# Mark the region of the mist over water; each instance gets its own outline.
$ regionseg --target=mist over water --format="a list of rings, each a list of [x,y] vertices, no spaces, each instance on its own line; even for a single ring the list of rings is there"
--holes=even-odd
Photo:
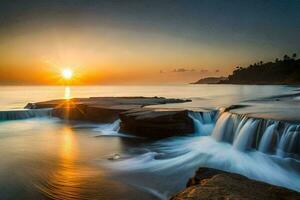
[[[157,141],[148,140],[119,132],[119,119],[111,124],[100,124],[71,121],[67,123],[61,120],[49,117],[46,111],[33,113],[20,109],[29,102],[44,100],[64,98],[64,87],[48,87],[45,93],[45,87],[1,87],[0,93],[1,97],[0,104],[1,110],[0,129],[0,196],[4,199],[121,199],[126,195],[126,199],[166,199],[185,187],[187,181],[195,172],[198,167],[211,167],[241,174],[253,179],[262,181],[300,191],[299,134],[300,130],[298,122],[292,123],[273,120],[262,120],[218,111],[217,108],[242,102],[247,104],[252,100],[262,99],[269,96],[293,93],[296,88],[281,86],[224,86],[220,85],[182,86],[131,86],[121,87],[113,86],[73,87],[69,92],[71,97],[108,96],[160,96],[180,98],[192,97],[192,103],[162,105],[166,107],[182,107],[206,112],[189,112],[190,116],[193,120],[196,133],[182,137],[174,137]]]
[[[144,146],[145,152],[137,155],[122,159],[119,161],[105,163],[106,167],[112,168],[119,171],[118,177],[128,176],[131,173],[137,173],[141,174],[145,177],[151,177],[151,182],[140,181],[139,177],[132,176],[126,179],[131,184],[146,188],[150,188],[160,194],[163,199],[168,199],[170,195],[184,187],[188,178],[191,177],[199,166],[215,168],[244,175],[250,178],[268,183],[285,187],[298,191],[300,191],[300,163],[297,159],[289,158],[276,154],[266,154],[264,153],[270,139],[267,139],[272,129],[274,131],[274,124],[267,126],[266,131],[267,136],[262,138],[261,145],[258,150],[252,149],[251,145],[258,130],[257,127],[260,121],[253,119],[241,120],[242,125],[236,129],[237,133],[230,131],[227,126],[233,129],[233,125],[228,122],[230,114],[224,113],[218,118],[217,126],[213,128],[214,121],[210,120],[206,121],[197,113],[190,114],[194,119],[197,132],[193,135],[186,137],[176,137],[159,141],[152,144]],[[221,135],[233,132],[232,141]],[[210,116],[215,116],[211,112]],[[163,183],[162,180],[168,180]]]

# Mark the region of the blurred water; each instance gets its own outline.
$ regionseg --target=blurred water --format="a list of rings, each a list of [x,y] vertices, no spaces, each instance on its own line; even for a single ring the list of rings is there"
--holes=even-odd
[[[96,137],[100,132],[92,130],[96,127],[100,126],[93,124],[64,124],[60,120],[52,119],[30,119],[28,120],[20,120],[0,122],[0,199],[33,199],[62,199],[66,200],[81,199],[123,199],[125,194],[127,199],[153,199],[153,196],[131,186],[107,176],[109,170],[99,167],[99,160],[105,160],[114,153],[122,153],[128,146],[125,139],[121,139],[117,137]]]
[[[198,133],[187,137],[176,137],[154,142],[123,134],[118,132],[118,121],[112,124],[97,124],[74,122],[65,123],[60,120],[51,118],[39,118],[0,122],[0,199],[62,199],[66,200],[81,199],[166,199],[179,190],[184,188],[188,178],[192,176],[199,166],[207,166],[243,174],[251,178],[290,188],[299,191],[300,170],[298,162],[292,159],[284,159],[254,151],[243,152],[229,144],[216,141],[210,135],[216,122],[208,115],[204,115],[200,117],[194,115]],[[0,87],[0,110],[22,109],[28,102],[32,102],[62,98],[100,96],[159,96],[179,98],[193,98],[193,103],[163,105],[171,107],[199,108],[208,109],[254,100],[269,96],[293,93],[296,88],[283,86],[247,86],[225,85],[170,85],[166,86],[91,86],[66,88],[62,87],[22,86],[10,86]],[[117,154],[121,158],[116,160],[109,159]]]

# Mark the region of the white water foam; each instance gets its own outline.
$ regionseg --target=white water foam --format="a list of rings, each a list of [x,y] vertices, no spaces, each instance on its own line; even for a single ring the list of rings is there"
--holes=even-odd
[[[300,164],[294,160],[288,159],[283,159],[266,155],[256,151],[246,152],[242,152],[234,148],[229,143],[219,143],[209,136],[197,136],[199,137],[179,138],[174,138],[158,142],[156,146],[152,151],[125,159],[112,162],[105,161],[105,166],[115,169],[121,173],[118,177],[123,176],[122,174],[139,173],[147,174],[151,177],[151,181],[155,181],[159,183],[159,187],[152,183],[138,179],[132,180],[128,180],[145,187],[158,191],[173,194],[183,188],[186,182],[193,174],[199,166],[211,167],[244,175],[252,179],[258,180],[272,184],[281,186],[300,191],[300,175],[298,171]],[[161,183],[162,179],[168,179],[165,184]],[[173,154],[177,156],[165,156]]]
[[[274,123],[267,127],[267,128],[264,133],[261,139],[261,141],[259,145],[259,151],[263,152],[264,153],[269,153],[271,148],[272,148],[271,146],[274,140],[275,140],[279,137],[278,132],[277,130],[276,132],[276,128],[278,124],[279,123]]]
[[[24,109],[16,110],[0,111],[0,121],[16,120],[23,119],[31,118],[44,117],[51,117],[52,109],[48,109]]]
[[[189,112],[189,117],[193,120],[195,132],[196,135],[200,135],[205,136],[210,135],[213,129],[215,124],[214,124],[215,122],[213,118],[214,118],[215,113],[211,112],[201,112],[203,113],[197,112]]]
[[[212,133],[212,137],[218,141],[232,143],[234,147],[241,151],[253,149],[260,151],[264,153],[273,154],[274,152],[278,156],[291,158],[300,159],[300,125],[277,121],[264,119],[257,119],[235,114],[227,113],[223,113],[219,118],[216,123],[216,125]]]
[[[258,122],[258,120],[248,120],[240,130],[238,134],[236,139],[234,141],[233,146],[239,150],[242,151],[244,151],[250,148],[254,138],[254,134],[256,133]]]
[[[97,125],[97,127],[92,129],[93,131],[98,132],[100,133],[95,136],[103,136],[120,137],[137,137],[135,136],[122,133],[119,132],[120,128],[120,123],[121,123],[120,119],[119,119],[114,122],[110,124],[105,124]]]
[[[240,174],[249,178],[288,188],[293,190],[300,191],[300,162],[294,159],[278,155],[265,154],[271,147],[273,140],[273,135],[279,135],[278,123],[271,121],[264,122],[261,120],[248,118],[244,116],[238,116],[227,113],[223,113],[218,120],[213,131],[211,127],[206,126],[206,122],[214,120],[204,120],[202,115],[195,113],[189,115],[194,121],[196,133],[192,136],[188,137],[175,137],[159,141],[144,147],[149,151],[136,155],[126,156],[122,159],[113,162],[105,161],[102,164],[107,167],[115,169],[119,173],[118,177],[127,177],[125,181],[129,182],[140,187],[149,188],[159,194],[173,194],[185,187],[185,183],[194,173],[199,166],[209,167]],[[279,141],[279,145],[275,144],[275,148],[291,151],[295,148],[299,131],[299,126],[285,124],[286,127],[283,132]],[[142,174],[151,178],[140,180],[139,176],[134,176],[127,178],[132,174]],[[260,142],[256,149],[251,147],[259,135],[261,137]],[[164,183],[164,179],[169,180]]]

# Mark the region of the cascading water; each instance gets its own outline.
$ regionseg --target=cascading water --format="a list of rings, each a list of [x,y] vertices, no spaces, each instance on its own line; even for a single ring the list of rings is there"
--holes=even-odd
[[[14,110],[4,111],[0,111],[0,121],[14,120],[31,118],[38,117],[42,117],[51,116],[52,110],[53,109],[24,109],[20,110]]]
[[[233,119],[229,113],[223,113],[218,119],[212,134],[215,139],[219,141],[226,141],[230,142],[232,140],[230,139],[233,135]]]
[[[244,151],[248,149],[255,149],[264,153],[272,154],[274,153],[278,156],[283,157],[287,157],[299,159],[300,157],[300,125],[297,125],[286,122],[270,120],[266,119],[261,119],[251,118],[246,116],[224,112],[218,119],[215,127],[212,133],[212,137],[219,141],[230,143],[232,143],[235,148],[241,151]]]
[[[300,125],[292,125],[288,127],[287,127],[281,137],[277,148],[277,155],[281,156],[282,157],[289,157],[300,158]]]
[[[249,148],[250,148],[254,138],[254,134],[256,133],[258,122],[258,120],[249,119],[240,130],[237,136],[234,141],[233,146],[239,150],[243,151]]]
[[[103,124],[97,125],[97,127],[93,129],[93,131],[98,132],[100,132],[101,133],[96,135],[98,136],[108,136],[125,137],[136,137],[136,136],[125,134],[119,132],[120,128],[120,124],[121,120],[119,119],[117,119],[117,120],[110,124]]]
[[[209,112],[191,112],[193,111],[189,112],[189,117],[193,120],[194,124],[195,134],[205,136],[210,135],[213,129],[217,112],[213,111]]]
[[[258,150],[264,153],[269,153],[271,148],[272,144],[274,145],[274,141],[275,143],[278,136],[278,131],[276,131],[276,127],[278,126],[278,122],[276,122],[268,126],[263,135],[260,142]]]
[[[195,134],[182,137],[173,137],[158,141],[151,145],[146,144],[139,148],[135,149],[128,154],[120,155],[121,159],[110,161],[105,160],[102,164],[106,167],[118,171],[117,178],[122,178],[130,176],[126,181],[140,188],[145,188],[150,191],[155,192],[156,196],[162,199],[169,199],[170,195],[182,189],[185,185],[187,179],[192,176],[196,169],[200,166],[215,168],[244,175],[252,179],[286,187],[295,190],[300,191],[300,173],[299,175],[300,162],[295,159],[282,159],[281,153],[276,154],[276,150],[281,149],[285,154],[289,151],[288,157],[296,158],[296,154],[300,154],[296,150],[299,146],[299,134],[300,126],[294,125],[284,122],[252,118],[246,116],[224,112],[220,115],[205,113],[211,115],[204,117],[203,113],[195,112],[190,112],[189,116],[193,119],[195,128]],[[131,176],[127,174],[142,174],[146,178],[142,182],[138,176]],[[259,151],[246,151],[250,149],[254,149]],[[166,182],[162,181],[162,178],[169,180]],[[219,116],[217,122],[214,120]]]

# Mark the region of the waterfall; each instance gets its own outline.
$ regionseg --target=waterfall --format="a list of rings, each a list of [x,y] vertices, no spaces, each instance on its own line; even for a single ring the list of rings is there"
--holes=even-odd
[[[217,112],[216,111],[204,112],[196,112],[190,111],[189,113],[189,117],[193,120],[195,132],[195,134],[205,136],[210,135],[213,129]]]
[[[212,123],[213,119],[211,118],[213,118],[212,114],[213,115],[215,114],[211,112],[202,112],[203,120],[205,123]]]
[[[263,134],[260,142],[258,150],[264,153],[268,153],[272,151],[272,144],[274,144],[274,140],[275,142],[278,136],[278,132],[275,130],[278,124],[278,122],[276,122],[267,127],[267,128]]]
[[[117,132],[120,130],[120,122],[121,122],[119,118],[118,120],[114,121],[108,128],[109,130]]]
[[[227,141],[231,140],[228,138],[232,137],[233,125],[233,121],[230,113],[223,113],[219,118],[213,131],[212,135],[216,140],[221,141]]]
[[[300,154],[300,125],[293,125],[286,128],[282,136],[279,141],[279,143],[277,149],[277,155],[281,156],[282,157],[294,157],[299,158],[299,155],[294,155],[295,152],[299,154]]]
[[[242,127],[237,134],[237,136],[235,140],[234,141],[233,146],[239,150],[243,151],[251,147],[254,137],[255,132],[256,133],[258,122],[258,120],[249,119]]]
[[[24,119],[36,117],[40,117],[51,116],[52,110],[53,109],[28,109],[14,110],[4,111],[0,111],[0,121],[13,120]]]
[[[118,119],[112,123],[108,124],[101,124],[97,126],[97,127],[92,130],[100,133],[95,136],[104,136],[121,137],[128,137],[132,138],[133,137],[137,137],[135,136],[126,134],[119,132],[120,128],[120,124],[121,120],[119,119]]]
[[[278,121],[265,119],[261,119],[253,118],[242,115],[225,112],[220,115],[212,132],[212,136],[215,140],[223,142],[231,143],[234,147],[240,151],[244,151],[252,149],[268,154],[275,154],[276,156],[300,159],[300,125],[286,122],[282,121]]]

